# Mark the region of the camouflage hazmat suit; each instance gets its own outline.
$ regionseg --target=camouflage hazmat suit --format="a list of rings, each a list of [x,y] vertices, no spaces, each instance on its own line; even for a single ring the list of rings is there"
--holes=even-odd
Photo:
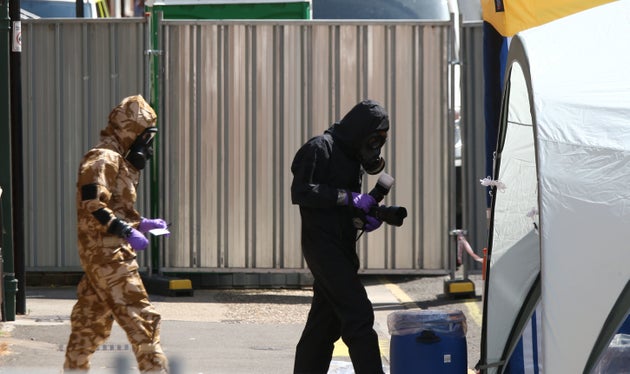
[[[125,157],[133,142],[146,128],[155,126],[157,114],[141,96],[132,96],[125,99],[110,112],[108,125],[101,132],[101,143],[84,155],[79,168],[77,187],[78,247],[81,264],[85,273],[77,287],[78,302],[73,307],[71,318],[71,333],[66,351],[64,368],[68,370],[89,370],[90,358],[95,351],[110,335],[114,319],[125,331],[142,372],[167,372],[168,362],[160,346],[160,315],[151,304],[139,274],[135,252],[127,241],[120,235],[121,227],[137,227],[141,219],[139,212],[135,210],[136,190],[140,173]]]

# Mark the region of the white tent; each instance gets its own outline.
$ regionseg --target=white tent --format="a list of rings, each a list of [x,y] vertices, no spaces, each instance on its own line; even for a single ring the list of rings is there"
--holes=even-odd
[[[630,1],[618,1],[587,10],[517,34],[511,41],[506,68],[506,77],[494,178],[500,188],[495,188],[489,239],[489,263],[485,289],[480,368],[487,373],[501,372],[523,334],[536,310],[537,354],[535,366],[546,373],[591,373],[630,309]]]

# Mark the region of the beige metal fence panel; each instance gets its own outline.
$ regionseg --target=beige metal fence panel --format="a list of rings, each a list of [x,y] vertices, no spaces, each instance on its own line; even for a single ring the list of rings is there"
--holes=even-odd
[[[291,161],[298,148],[309,138],[322,132],[361,99],[369,97],[381,101],[391,114],[392,131],[386,147],[387,171],[396,178],[396,185],[384,202],[408,207],[410,214],[403,227],[386,227],[361,239],[359,248],[364,272],[440,272],[447,268],[448,232],[452,218],[449,214],[450,168],[452,164],[452,130],[448,122],[448,49],[453,23],[372,22],[258,21],[244,23],[236,21],[164,21],[162,30],[164,37],[162,109],[163,142],[165,159],[161,177],[164,183],[164,215],[173,221],[173,233],[164,247],[164,271],[202,271],[261,272],[306,271],[300,250],[300,210],[290,202]],[[377,177],[368,177],[364,188],[369,191]]]
[[[321,133],[362,98],[368,97],[381,101],[391,114],[392,133],[385,150],[388,171],[397,181],[385,203],[406,206],[410,214],[402,228],[387,226],[360,239],[361,271],[375,273],[407,272],[411,273],[442,272],[447,266],[449,217],[450,161],[447,86],[448,35],[453,23],[259,21],[244,23],[167,21],[162,27],[162,82],[158,119],[160,131],[156,161],[159,177],[161,214],[172,222],[173,236],[161,241],[163,271],[200,272],[306,272],[300,249],[300,220],[298,208],[290,203],[291,161],[297,149],[310,137]],[[23,83],[25,184],[27,271],[77,270],[75,199],[76,170],[82,155],[97,142],[110,110],[125,96],[143,92],[147,84],[144,20],[25,20],[23,26]],[[148,179],[141,181],[138,209],[148,215]],[[376,176],[365,179],[366,192],[376,183]]]
[[[89,20],[67,19],[62,20],[39,19],[35,20],[22,20],[22,90],[24,159],[25,249],[27,271],[71,271],[80,269],[76,245],[76,206],[75,201],[77,169],[82,155],[98,141],[100,131],[106,124],[110,110],[125,96],[142,93],[144,82],[144,22],[140,20]],[[139,208],[144,209],[143,196],[148,196],[140,191]]]

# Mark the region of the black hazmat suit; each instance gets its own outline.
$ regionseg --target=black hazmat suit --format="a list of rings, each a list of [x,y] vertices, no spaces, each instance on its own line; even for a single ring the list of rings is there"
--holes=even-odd
[[[303,255],[314,277],[312,306],[304,330],[297,346],[294,369],[294,373],[326,373],[330,364],[335,341],[341,337],[349,349],[350,356],[356,373],[383,373],[377,334],[373,329],[374,313],[365,289],[358,276],[359,260],[356,249],[358,231],[353,224],[354,211],[352,205],[343,200],[340,191],[359,192],[364,171],[362,165],[361,148],[365,146],[366,141],[372,134],[389,130],[389,118],[384,108],[372,100],[366,100],[359,103],[338,122],[334,124],[321,135],[312,138],[299,149],[294,158],[291,169],[294,176],[291,188],[292,203],[300,206],[302,235],[301,240]]]

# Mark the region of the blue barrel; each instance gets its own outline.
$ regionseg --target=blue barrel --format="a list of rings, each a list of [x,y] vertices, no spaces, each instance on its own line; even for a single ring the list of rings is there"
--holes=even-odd
[[[388,314],[388,328],[391,336],[390,343],[390,368],[391,374],[425,373],[436,374],[444,373],[455,374],[466,374],[468,370],[467,365],[466,321],[465,314],[458,310],[409,310],[396,312]]]

